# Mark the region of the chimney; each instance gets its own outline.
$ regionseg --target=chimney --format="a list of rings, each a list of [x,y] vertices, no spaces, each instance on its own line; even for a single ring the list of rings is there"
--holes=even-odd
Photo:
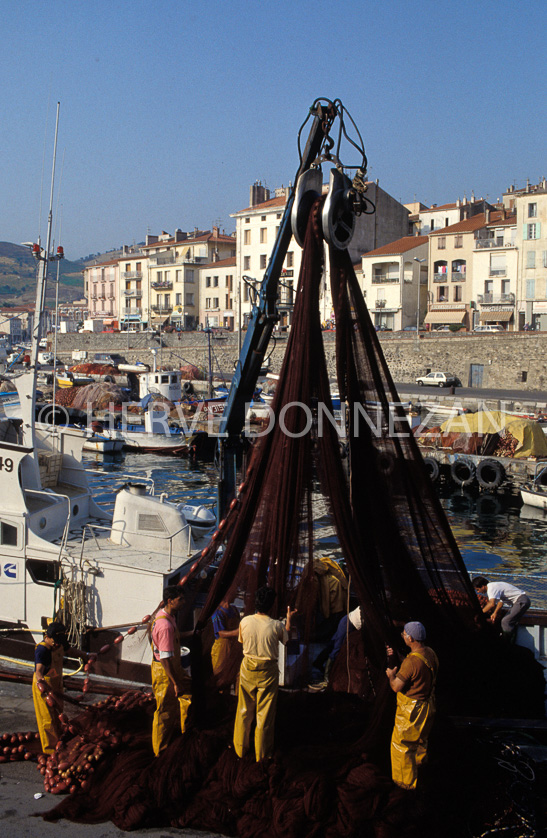
[[[253,207],[258,204],[263,203],[270,199],[270,191],[266,187],[262,185],[260,181],[256,181],[250,188],[250,206]]]
[[[219,236],[219,227],[217,226],[213,226],[213,237],[218,238]]]
[[[488,207],[485,211],[485,219],[486,223],[489,223],[490,221],[490,210]]]
[[[528,177],[526,180],[526,193],[529,193],[530,191],[530,182]]]

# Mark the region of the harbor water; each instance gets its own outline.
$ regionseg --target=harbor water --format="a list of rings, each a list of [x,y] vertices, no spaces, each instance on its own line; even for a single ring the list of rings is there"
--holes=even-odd
[[[522,505],[519,496],[489,495],[463,491],[459,488],[441,487],[440,498],[470,576],[481,574],[492,580],[502,579],[516,585],[526,591],[532,600],[532,607],[547,610],[547,516],[541,511]],[[209,463],[195,463],[183,458],[145,454],[130,454],[114,459],[87,453],[84,460],[93,494],[99,504],[112,511],[117,491],[128,481],[138,482],[153,480],[156,494],[167,493],[170,500],[215,507],[218,475],[217,466]],[[317,538],[323,551],[327,551],[336,559],[342,558],[335,535],[328,525],[328,516],[319,514]]]

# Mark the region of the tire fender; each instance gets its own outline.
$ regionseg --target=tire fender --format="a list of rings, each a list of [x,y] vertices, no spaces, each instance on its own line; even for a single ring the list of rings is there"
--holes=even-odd
[[[439,479],[440,475],[440,466],[438,461],[434,457],[428,456],[424,458],[424,464],[426,468],[430,480],[434,483]]]
[[[489,490],[494,490],[498,488],[505,479],[505,470],[502,464],[496,460],[492,459],[485,459],[480,462],[476,469],[476,477],[481,488]]]
[[[462,487],[469,486],[474,482],[476,474],[475,464],[470,460],[466,458],[459,458],[452,463],[450,469],[452,480],[458,485]]]

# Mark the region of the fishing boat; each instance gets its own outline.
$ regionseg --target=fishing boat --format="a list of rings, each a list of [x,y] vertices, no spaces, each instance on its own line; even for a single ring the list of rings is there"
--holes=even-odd
[[[90,376],[81,375],[73,373],[69,370],[68,371],[56,373],[56,383],[58,387],[65,389],[77,386],[82,386],[94,383],[94,379]]]
[[[127,450],[142,453],[151,453],[175,456],[187,456],[189,451],[189,438],[180,427],[172,427],[167,421],[163,408],[158,411],[154,409],[154,403],[150,402],[144,414],[144,424],[121,422],[111,426],[104,426],[99,434],[106,439],[119,442]]]
[[[91,651],[108,648],[98,658],[98,673],[116,677],[146,680],[149,676],[149,646],[144,640],[142,617],[152,613],[161,600],[164,586],[179,582],[188,573],[208,541],[208,527],[214,525],[214,518],[198,513],[196,527],[191,523],[189,511],[183,504],[171,502],[166,494],[156,495],[152,481],[127,481],[117,493],[113,513],[101,507],[93,498],[81,456],[87,436],[81,428],[36,423],[37,360],[43,317],[35,317],[29,368],[12,378],[20,403],[20,418],[0,417],[0,487],[3,499],[0,515],[0,621],[3,626],[1,653],[10,653],[33,660],[34,644],[42,639],[44,627],[53,616],[66,624],[71,642]],[[29,244],[38,263],[36,311],[41,313],[46,294],[48,262],[62,256],[62,248],[52,257],[51,246],[53,183],[46,243]]]
[[[85,430],[85,438],[83,446],[83,450],[104,454],[114,454],[122,451],[124,445],[123,440],[111,439],[99,432],[91,430]]]

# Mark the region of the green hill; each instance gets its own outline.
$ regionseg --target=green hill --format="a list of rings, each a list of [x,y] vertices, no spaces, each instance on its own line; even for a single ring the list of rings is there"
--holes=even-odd
[[[23,305],[35,303],[37,264],[29,248],[8,242],[0,242],[0,307],[12,304]],[[84,285],[81,262],[71,262],[67,260],[60,260],[59,301],[68,302],[84,297]],[[55,282],[57,274],[57,263],[53,261],[50,265],[46,299],[50,305],[55,301]]]

